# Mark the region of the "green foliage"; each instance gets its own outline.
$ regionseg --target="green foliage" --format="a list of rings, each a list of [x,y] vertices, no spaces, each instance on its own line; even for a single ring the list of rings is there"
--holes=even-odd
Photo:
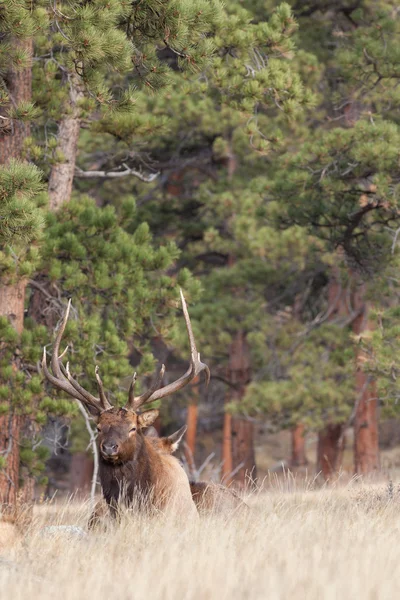
[[[244,399],[240,406],[232,405],[231,410],[255,416],[267,413],[276,429],[292,427],[301,422],[309,429],[319,430],[323,428],[325,423],[341,423],[349,419],[354,403],[354,352],[347,329],[340,330],[334,325],[325,325],[313,331],[306,337],[300,330],[301,324],[295,321],[277,324],[273,335],[264,346],[264,380],[254,381],[248,388]]]
[[[0,275],[3,281],[11,282],[18,278],[31,276],[37,267],[39,260],[39,245],[42,235],[44,224],[43,212],[39,209],[43,196],[43,184],[41,171],[33,165],[14,160],[10,160],[6,166],[0,166]]]
[[[398,219],[399,189],[397,181],[399,172],[397,150],[400,140],[400,130],[395,123],[380,120],[376,122],[367,120],[360,120],[350,129],[337,128],[316,136],[304,145],[299,153],[286,155],[282,161],[282,170],[276,181],[274,193],[277,197],[284,199],[285,212],[277,216],[280,224],[294,223],[305,227],[312,233],[328,243],[328,250],[342,248],[350,260],[361,268],[369,269],[376,268],[390,257],[392,238],[389,228],[397,228]]]
[[[177,306],[177,283],[165,273],[174,263],[179,253],[175,245],[171,243],[155,247],[147,226],[144,222],[130,234],[126,229],[131,225],[130,221],[118,215],[113,206],[100,208],[87,196],[72,201],[56,214],[49,214],[42,254],[41,274],[51,283],[56,283],[62,290],[64,296],[72,298],[74,310],[65,334],[65,342],[69,341],[71,369],[78,369],[79,379],[84,385],[93,390],[95,365],[99,364],[105,386],[111,390],[113,401],[126,401],[126,391],[119,387],[122,378],[133,374],[128,359],[128,346],[140,356],[140,375],[147,375],[153,370],[154,361],[150,347],[150,338],[157,334],[167,340],[171,336],[175,306]],[[190,279],[187,284],[190,290]]]
[[[58,123],[72,113],[80,119],[79,167],[89,170],[161,173],[148,184],[130,175],[111,179],[76,179],[73,199],[56,214],[48,214],[39,252],[42,197],[39,172],[17,163],[1,171],[4,200],[0,208],[4,229],[0,258],[1,274],[34,277],[44,291],[46,328],[28,319],[21,341],[6,321],[0,323],[5,342],[1,351],[0,412],[12,388],[15,410],[35,413],[36,422],[43,423],[47,415],[76,416],[76,405],[49,386],[45,395],[35,371],[42,345],[49,347],[52,331],[71,296],[73,308],[65,335],[72,372],[86,388],[95,393],[94,368],[98,364],[113,402],[124,402],[133,361],[141,375],[149,375],[155,366],[150,341],[157,336],[187,354],[187,341],[182,319],[176,320],[179,285],[186,291],[198,346],[216,374],[224,377],[230,358],[230,344],[241,333],[249,343],[250,384],[242,404],[230,407],[233,412],[266,416],[278,427],[289,427],[300,421],[316,431],[327,422],[346,422],[353,406],[354,343],[345,325],[318,318],[327,310],[327,283],[338,251],[345,264],[374,277],[397,257],[392,253],[393,233],[398,227],[399,197],[398,49],[395,42],[399,30],[391,2],[361,2],[361,12],[320,3],[298,9],[300,30],[290,5],[248,0],[223,5],[217,0],[185,0],[128,2],[97,0],[56,4],[6,2],[0,13],[5,43],[0,50],[0,72],[27,67],[27,52],[11,40],[34,37],[33,103],[20,104],[8,113],[14,121],[35,121],[23,151],[47,172],[51,166],[66,160],[58,148]],[[375,367],[389,374],[389,344],[395,344],[395,312],[384,313],[388,345],[374,332]],[[39,474],[39,462],[27,445],[23,463]],[[74,448],[83,449],[81,421],[74,435]],[[21,371],[9,367],[17,351]],[[0,100],[5,107],[9,99],[4,85]]]

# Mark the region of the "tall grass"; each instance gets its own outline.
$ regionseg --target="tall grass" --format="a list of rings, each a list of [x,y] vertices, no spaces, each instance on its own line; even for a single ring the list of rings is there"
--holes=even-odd
[[[393,600],[400,597],[400,493],[396,485],[390,489],[363,486],[358,482],[347,488],[313,490],[311,486],[296,486],[292,480],[290,486],[262,491],[250,498],[251,510],[235,514],[202,518],[197,522],[143,517],[126,513],[122,515],[121,523],[79,538],[61,531],[52,534],[42,530],[48,524],[85,526],[90,507],[84,504],[44,505],[36,508],[34,523],[21,542],[12,548],[2,550],[0,564],[0,582],[1,598],[43,600],[51,599],[142,600],[230,600],[234,599],[297,600]]]

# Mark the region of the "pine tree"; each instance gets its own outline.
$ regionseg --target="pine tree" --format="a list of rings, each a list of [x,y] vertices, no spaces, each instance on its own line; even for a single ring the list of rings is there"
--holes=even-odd
[[[138,6],[116,1],[109,2],[69,3],[53,6],[39,2],[33,7],[23,2],[6,2],[0,12],[2,35],[9,43],[1,47],[2,72],[8,71],[3,81],[1,101],[5,109],[2,116],[7,144],[2,144],[7,160],[10,156],[31,158],[42,168],[48,181],[50,209],[60,211],[71,195],[79,134],[82,126],[107,118],[132,114],[135,110],[133,87],[138,81],[153,91],[167,83],[170,68],[160,62],[156,54],[159,41],[179,55],[179,62],[187,68],[194,68],[208,60],[213,49],[206,36],[221,9],[219,2],[170,3],[162,14],[156,12],[154,2],[142,3]],[[17,162],[2,172],[5,225],[2,235],[8,244],[1,256],[4,263],[3,276],[10,272],[16,281],[13,295],[2,294],[2,301],[9,296],[12,307],[0,311],[10,319],[15,311],[20,334],[23,326],[26,279],[38,270],[31,282],[30,313],[38,323],[29,320],[20,342],[7,330],[7,344],[4,348],[4,382],[14,390],[14,379],[25,392],[22,402],[17,392],[3,408],[4,422],[16,412],[18,435],[14,425],[2,428],[8,432],[2,441],[2,451],[6,457],[4,503],[15,503],[20,463],[18,452],[19,431],[23,423],[28,437],[42,421],[45,411],[71,413],[71,402],[61,404],[37,397],[28,391],[32,364],[36,370],[38,348],[45,338],[42,323],[48,326],[48,338],[63,307],[63,293],[79,294],[75,300],[82,327],[92,332],[92,344],[100,327],[115,359],[107,364],[104,379],[114,383],[129,367],[123,357],[133,329],[140,337],[159,322],[153,317],[156,309],[162,317],[175,308],[175,282],[162,275],[178,254],[172,242],[153,251],[145,223],[129,232],[117,227],[111,208],[97,211],[83,196],[73,208],[83,219],[82,225],[68,212],[76,231],[63,231],[61,215],[57,228],[49,216],[40,254],[36,245],[44,217],[36,210],[38,204],[44,208],[45,198],[36,194],[38,171],[31,168],[23,173]],[[90,223],[88,236],[100,235],[97,258],[104,258],[94,269],[86,304],[80,293],[85,279],[79,270],[85,251],[77,236],[76,227],[87,225],[86,218]],[[135,303],[124,315],[120,303],[110,317],[112,302],[108,295],[108,306],[103,306],[101,297],[107,297],[105,290],[112,290],[114,299],[121,293],[120,302]],[[22,189],[12,192],[9,180],[13,173],[28,184],[33,183],[30,195]],[[143,353],[141,367],[145,374],[153,363],[142,342],[136,344],[139,352]],[[61,252],[65,269],[43,258],[55,256],[55,249],[60,241],[63,246]],[[27,441],[23,459],[35,470],[36,458]],[[120,205],[120,217],[128,223],[133,204]],[[183,271],[177,281],[195,292],[196,286],[190,284],[189,274]],[[86,345],[88,369],[93,367],[93,347]],[[19,356],[12,373],[5,366],[14,354]],[[33,72],[33,106],[31,92],[33,46],[35,52]],[[159,332],[164,333],[171,321],[165,318]],[[14,257],[17,236],[21,256]],[[109,256],[103,256],[102,247],[108,246]],[[137,291],[123,293],[126,285]],[[115,227],[117,238],[108,239]],[[9,243],[12,232],[15,238],[13,248]],[[35,417],[31,421],[24,416],[30,412]],[[35,128],[28,127],[31,119],[35,119]],[[9,439],[16,440],[10,452]],[[145,271],[143,282],[136,279]],[[91,272],[91,256],[86,268]],[[8,465],[12,471],[12,478],[7,473]],[[152,272],[156,281],[146,276]]]
[[[2,39],[0,51],[0,198],[1,202],[0,245],[0,268],[1,276],[0,299],[0,317],[4,334],[0,360],[2,365],[0,376],[4,409],[0,417],[1,438],[0,443],[3,465],[0,477],[0,503],[15,504],[17,498],[21,439],[26,422],[18,410],[18,397],[21,385],[20,358],[17,348],[18,338],[23,335],[24,304],[27,279],[37,260],[37,244],[43,225],[43,219],[38,209],[41,189],[41,175],[39,170],[32,165],[21,161],[25,141],[30,131],[30,122],[37,114],[31,99],[31,80],[32,38],[35,20],[40,11],[27,5],[22,1],[5,1],[0,10],[0,32]],[[24,494],[28,497],[31,491],[25,486]]]
[[[276,239],[270,227],[258,235],[260,239],[251,244],[249,238],[256,221],[263,212],[262,192],[268,184],[259,174],[265,167],[264,154],[279,141],[280,132],[288,118],[300,115],[303,107],[311,102],[311,95],[305,90],[297,69],[286,62],[294,48],[291,38],[296,27],[288,6],[282,4],[267,21],[253,22],[251,13],[236,5],[232,5],[212,40],[217,48],[215,61],[198,78],[185,74],[185,84],[173,86],[154,98],[137,97],[145,118],[110,119],[105,130],[116,137],[114,155],[108,164],[108,174],[117,167],[119,158],[132,147],[139,149],[130,155],[126,170],[145,168],[151,173],[162,170],[162,175],[139,192],[140,218],[148,221],[158,240],[176,236],[178,243],[184,250],[181,261],[200,276],[204,290],[201,301],[192,309],[193,319],[198,321],[197,333],[206,355],[213,357],[213,372],[223,378],[228,367],[229,390],[240,400],[251,377],[251,365],[247,337],[265,317],[264,294],[269,272],[261,246],[269,235]],[[230,440],[228,454],[235,453],[231,469],[228,463],[231,457],[225,457],[225,471],[228,476],[233,469],[237,481],[243,485],[247,473],[254,472],[254,456],[251,421],[238,415],[225,417],[226,438]],[[132,181],[127,177],[118,180],[122,198],[130,193]],[[87,165],[95,158],[96,138],[87,147]],[[95,191],[106,197],[115,183],[114,179]],[[105,132],[101,128],[96,139],[101,140]],[[229,434],[227,423],[231,423],[234,435]],[[249,176],[258,178],[249,186]],[[176,73],[175,80],[181,79],[182,73]],[[228,392],[227,403],[233,398]]]
[[[362,332],[368,324],[368,304],[359,292],[364,289],[363,281],[374,279],[391,259],[390,249],[392,244],[390,229],[396,230],[398,217],[398,195],[395,183],[398,171],[395,157],[399,131],[392,108],[397,103],[396,80],[397,76],[396,51],[393,35],[397,25],[393,18],[393,6],[389,3],[372,4],[366,2],[360,11],[350,10],[347,15],[351,20],[350,31],[343,30],[340,38],[336,27],[337,47],[335,51],[336,105],[342,107],[342,127],[328,125],[326,132],[311,137],[300,152],[288,156],[275,192],[286,201],[287,211],[283,214],[280,222],[296,223],[323,240],[329,250],[339,250],[344,253],[353,289],[353,306],[348,317],[356,334]],[[368,382],[358,367],[357,376],[354,423],[355,429],[355,472],[366,473],[379,468],[376,395],[373,384]]]

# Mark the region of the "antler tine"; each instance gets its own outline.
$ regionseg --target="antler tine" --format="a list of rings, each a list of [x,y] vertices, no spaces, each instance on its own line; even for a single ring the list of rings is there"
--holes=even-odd
[[[71,297],[68,301],[67,307],[62,321],[57,332],[55,340],[53,346],[53,351],[51,361],[51,367],[53,372],[57,378],[62,378],[62,375],[60,367],[59,350],[60,345],[61,341],[69,316],[71,305]],[[64,350],[60,358],[65,354]]]
[[[108,409],[112,408],[112,406],[109,402],[105,393],[102,381],[99,374],[99,368],[96,364],[95,370],[95,374],[98,386],[99,393],[100,399],[101,402],[104,410],[108,410]]]
[[[73,387],[69,381],[65,377],[59,378],[55,377],[49,370],[47,366],[46,348],[43,349],[42,368],[43,372],[46,378],[56,387],[61,389],[73,397],[78,399],[83,402],[85,402],[85,398],[76,390]]]
[[[133,387],[131,383],[131,386],[127,406],[133,410],[137,410],[140,406],[146,403],[154,392],[159,388],[162,382],[165,372],[165,366],[163,363],[158,373],[154,379],[153,383],[150,388],[139,397],[134,397],[133,392]]]
[[[197,352],[196,344],[186,303],[183,293],[182,289],[180,287],[180,293],[183,311],[191,349],[191,362],[192,368],[194,373],[192,379],[197,376],[200,372],[204,370],[206,374],[206,384],[208,387],[211,375],[209,368],[206,364],[201,362],[200,357],[200,353]]]
[[[69,369],[69,361],[66,367],[60,362],[59,363],[60,369],[62,374],[67,380],[71,384],[75,394],[79,394],[82,398],[82,402],[85,404],[89,404],[98,410],[103,410],[102,404],[99,399],[94,396],[85,390],[72,376]]]
[[[125,406],[132,407],[135,398],[134,394],[134,390],[137,379],[137,374],[136,371],[133,375],[129,389],[128,400],[127,405]]]
[[[100,412],[103,408],[103,402],[88,392],[75,380],[64,366],[60,359],[65,355],[68,348],[59,356],[60,343],[68,320],[71,306],[71,299],[69,299],[65,314],[57,332],[53,347],[53,351],[51,361],[51,368],[53,373],[51,373],[47,366],[46,348],[44,350],[42,364],[43,373],[48,380],[56,387],[60,388],[74,398],[78,399],[82,402],[91,406]]]
[[[181,389],[203,371],[206,373],[206,383],[209,384],[210,376],[210,372],[208,366],[200,361],[200,356],[197,350],[189,315],[185,299],[181,288],[180,293],[182,305],[191,351],[190,365],[185,374],[175,381],[161,388],[157,389],[155,383],[148,393],[144,394],[140,397],[133,399],[131,405],[135,410],[144,404],[164,398]],[[156,383],[160,384],[162,378],[158,377]]]

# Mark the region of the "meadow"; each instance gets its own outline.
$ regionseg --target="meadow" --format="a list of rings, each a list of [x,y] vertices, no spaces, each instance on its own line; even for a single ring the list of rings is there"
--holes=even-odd
[[[124,513],[120,525],[107,524],[102,530],[75,537],[60,529],[43,529],[55,525],[74,525],[85,528],[91,505],[71,501],[63,503],[45,503],[35,508],[33,522],[22,539],[1,549],[0,572],[1,597],[16,600],[24,598],[47,600],[53,599],[142,600],[150,598],[164,600],[255,599],[338,600],[389,600],[400,597],[400,491],[396,485],[367,486],[358,481],[333,489],[315,489],[311,486],[279,481],[248,497],[249,510],[240,513],[202,517],[197,522],[171,521],[160,516],[153,518]]]

